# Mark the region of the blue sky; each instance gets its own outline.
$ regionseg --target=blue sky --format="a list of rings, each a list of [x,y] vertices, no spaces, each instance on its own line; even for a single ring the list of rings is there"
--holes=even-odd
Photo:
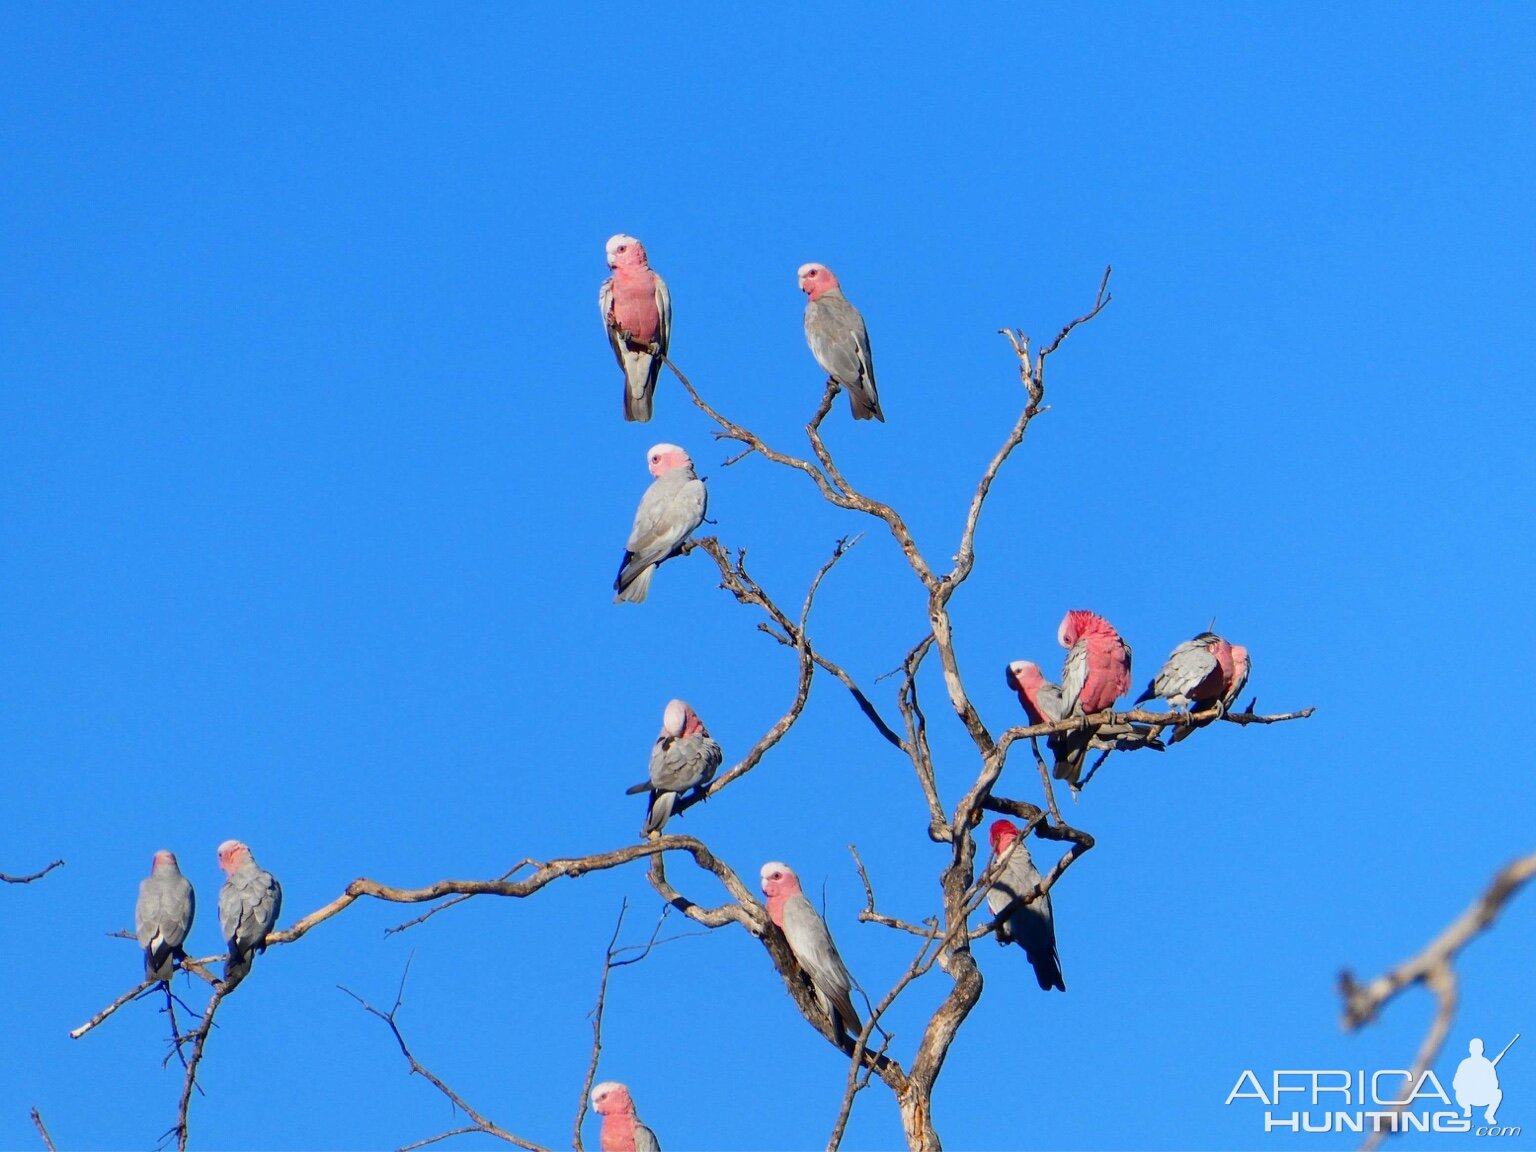
[[[1267,730],[1219,726],[1167,754],[1115,758],[1070,814],[1099,841],[1054,893],[1067,995],[1039,994],[1022,956],[979,943],[986,995],[951,1054],[935,1105],[949,1147],[1196,1148],[1298,1146],[1224,1100],[1243,1068],[1395,1068],[1412,1057],[1429,1003],[1412,992],[1364,1035],[1339,1033],[1338,969],[1370,975],[1416,950],[1531,841],[1532,777],[1514,689],[1531,644],[1531,345],[1536,17],[1523,5],[1196,6],[667,8],[486,6],[225,10],[12,4],[0,12],[0,127],[10,236],[0,256],[0,746],[9,812],[0,871],[69,862],[38,885],[0,890],[0,1147],[36,1147],[27,1108],[39,1106],[61,1148],[151,1146],[173,1120],[180,1077],[161,1068],[166,1026],[147,1001],[77,1042],[66,1034],[136,980],[136,950],[117,938],[155,848],[176,850],[203,900],[194,949],[217,952],[215,845],[239,835],[284,883],[286,925],[363,875],[400,885],[497,875],[521,858],[581,854],[631,842],[643,814],[637,781],[667,698],[688,698],[734,761],[789,702],[794,663],[721,591],[703,555],[667,565],[640,609],[608,602],[652,442],[684,444],[708,479],[715,531],[792,604],[838,536],[867,533],[824,585],[811,633],[895,717],[891,670],[925,627],[921,593],[884,531],[820,504],[804,479],[729,454],[669,379],[648,427],[620,421],[620,382],[596,313],[607,236],[641,236],[674,296],[673,355],[715,405],[794,450],[822,380],[803,343],[796,266],[827,262],[868,320],[888,424],[852,426],[841,400],[826,434],[851,479],[902,509],[930,558],[953,551],[969,491],[1022,404],[1004,325],[1046,338],[1088,305],[1106,263],[1116,300],[1051,362],[1049,403],[988,503],[975,576],[953,603],[962,668],[994,732],[1018,716],[1000,671],[1018,657],[1053,668],[1062,611],[1095,608],[1134,645],[1139,686],[1173,645],[1210,623],[1253,652],[1261,708],[1318,707],[1312,720]],[[384,1003],[414,956],[402,1023],[420,1058],[499,1123],[541,1143],[569,1141],[603,950],[622,898],[642,938],[658,905],[640,866],[556,884],[530,901],[478,900],[385,939],[412,910],[366,903],[265,957],[220,1014],[191,1123],[199,1148],[394,1147],[453,1125],[446,1105],[336,984]],[[625,1080],[666,1148],[820,1148],[832,1126],[845,1065],[792,1009],[759,944],[735,928],[671,943],[611,982],[601,1077]],[[745,875],[783,858],[819,897],[851,970],[877,998],[907,965],[909,941],[855,920],[862,896],[846,845],[857,844],[888,912],[928,915],[942,862],[908,766],[823,679],[800,725],[756,771],[680,822]],[[1505,1122],[1536,1130],[1530,897],[1461,961],[1463,1005],[1447,1051],[1527,1032],[1504,1064]],[[947,804],[976,771],[935,679],[925,683]],[[899,1144],[895,1107],[879,1086],[859,1100],[845,1147]],[[934,973],[890,1017],[904,1060],[948,981]],[[999,791],[1036,800],[1039,783],[1014,767]],[[720,896],[679,861],[671,871],[698,900]]]

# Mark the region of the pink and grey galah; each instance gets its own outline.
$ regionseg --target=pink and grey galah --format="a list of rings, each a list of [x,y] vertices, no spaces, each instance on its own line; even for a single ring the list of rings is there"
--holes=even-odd
[[[838,952],[825,923],[802,892],[798,876],[785,864],[777,861],[764,864],[760,871],[762,890],[768,898],[767,907],[771,919],[782,931],[791,952],[809,979],[818,1001],[837,1033],[846,1032],[856,1037],[864,1027],[851,1001],[852,979]]]
[[[137,940],[145,953],[145,980],[169,981],[178,962],[186,958],[182,946],[191,928],[195,913],[195,894],[190,883],[180,871],[175,854],[163,849],[154,853],[151,874],[140,882],[135,919]]]
[[[707,494],[703,482],[696,477],[691,459],[683,449],[675,445],[663,443],[652,446],[647,453],[648,469],[655,479],[644,494],[637,510],[620,569],[614,584],[617,602],[642,603],[646,598],[652,576],[657,566],[675,554],[686,539],[703,521],[707,506]]]
[[[710,782],[723,760],[722,752],[692,708],[681,699],[672,699],[665,708],[662,729],[652,748],[648,780],[629,788],[626,794],[650,793],[646,818],[641,829],[642,836],[648,837],[661,834],[678,798],[687,790],[702,788]]]
[[[987,905],[994,918],[1004,916],[996,925],[996,938],[1001,945],[1016,943],[1023,948],[1042,990],[1065,990],[1057,950],[1052,904],[1048,891],[1027,903],[1018,903],[1041,883],[1041,877],[1022,841],[1019,828],[1007,819],[998,819],[990,826],[989,837],[993,852],[1000,857],[1012,846],[1012,852],[986,895]]]
[[[1069,651],[1064,664],[1061,685],[1062,704],[1065,716],[1091,715],[1106,710],[1129,689],[1132,650],[1105,619],[1089,611],[1069,610],[1058,628],[1058,642]],[[1063,734],[1052,776],[1077,787],[1086,754],[1096,731],[1092,725],[1080,731]]]
[[[879,403],[868,334],[863,317],[844,297],[837,278],[829,268],[819,263],[806,263],[798,269],[799,287],[809,298],[804,317],[807,342],[817,362],[848,394],[854,419],[885,420]]]
[[[593,1110],[603,1117],[600,1138],[601,1152],[660,1152],[660,1145],[651,1129],[639,1121],[627,1087],[621,1083],[611,1081],[598,1084],[592,1089],[591,1098]]]
[[[224,969],[223,992],[232,991],[248,974],[256,953],[265,951],[268,935],[273,931],[280,913],[282,898],[281,886],[272,874],[258,866],[248,847],[240,841],[231,839],[220,844],[218,850],[219,865],[228,877],[219,894],[220,926],[229,949]]]
[[[639,239],[619,233],[606,242],[606,260],[613,273],[601,285],[599,303],[609,340],[625,378],[624,417],[627,421],[647,422],[652,418],[653,396],[658,378],[668,353],[671,319],[670,296],[665,282],[649,267],[646,252]]]
[[[1204,711],[1222,702],[1234,681],[1235,663],[1232,645],[1220,636],[1207,631],[1177,645],[1165,663],[1134,703],[1139,704],[1155,698],[1162,698],[1176,710],[1187,712]],[[1210,718],[1177,727],[1172,739],[1176,743],[1211,722]]]

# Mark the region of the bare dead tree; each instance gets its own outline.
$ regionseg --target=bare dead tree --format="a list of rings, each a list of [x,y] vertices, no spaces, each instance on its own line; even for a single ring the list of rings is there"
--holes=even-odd
[[[1453,963],[1462,950],[1491,927],[1507,905],[1536,874],[1536,852],[1510,862],[1495,875],[1479,898],[1415,955],[1367,983],[1359,984],[1349,969],[1340,972],[1339,987],[1344,1003],[1343,1026],[1346,1031],[1358,1030],[1373,1021],[1380,1011],[1406,989],[1421,983],[1434,995],[1437,1006],[1411,1066],[1410,1082],[1416,1084],[1438,1057],[1452,1026],[1458,1004],[1459,986]],[[1362,1150],[1375,1149],[1390,1134],[1391,1126],[1378,1126],[1362,1144]],[[1407,1101],[1389,1110],[1401,1113]]]
[[[828,1146],[838,1147],[857,1098],[877,1079],[892,1092],[911,1149],[941,1148],[932,1117],[932,1097],[953,1041],[982,996],[984,978],[970,945],[997,925],[971,922],[1005,861],[998,857],[979,869],[974,831],[987,811],[1011,813],[1024,821],[1023,834],[1070,845],[1022,902],[1035,901],[1052,889],[1095,843],[1093,835],[1062,820],[1049,771],[1033,744],[1038,738],[1105,725],[1140,724],[1156,740],[1156,732],[1214,722],[1266,725],[1305,718],[1312,709],[1267,715],[1214,708],[1191,714],[1137,709],[1004,729],[995,737],[970,697],[955,648],[950,603],[976,567],[975,539],[989,493],[1034,420],[1045,411],[1047,362],[1077,328],[1092,321],[1111,301],[1107,268],[1091,306],[1037,351],[1022,331],[1004,331],[1017,364],[1025,401],[1016,421],[985,467],[969,499],[949,568],[933,565],[897,509],[862,492],[840,467],[820,433],[840,386],[830,379],[805,430],[810,451],[805,457],[783,452],[713,408],[674,363],[670,368],[696,406],[717,424],[716,438],[739,446],[726,467],[754,454],[807,478],[819,497],[835,507],[882,524],[926,597],[925,626],[898,666],[894,723],[842,665],[813,641],[809,623],[819,587],[859,536],[843,537],[813,576],[796,612],[785,610],[747,568],[747,551],[708,536],[684,544],[681,553],[702,552],[716,565],[722,590],[762,616],[756,628],[794,654],[796,671],[789,705],[735,765],[675,805],[676,814],[719,793],[761,763],[801,717],[818,673],[829,675],[848,691],[878,739],[900,750],[910,763],[928,815],[927,836],[948,849],[930,914],[918,923],[878,911],[870,876],[855,851],[854,860],[867,897],[858,919],[921,940],[908,967],[874,1006],[860,1035],[850,1041],[823,1012],[810,983],[756,893],[699,838],[673,834],[575,857],[522,861],[493,880],[443,880],[410,890],[359,877],[333,900],[268,938],[271,947],[292,944],[360,899],[432,906],[391,931],[410,929],[467,899],[491,896],[524,900],[555,882],[648,861],[647,879],[665,906],[710,931],[735,925],[759,942],[803,1019],[848,1057],[848,1071]],[[928,737],[928,661],[933,656],[945,703],[971,743],[976,759],[972,783],[946,803]],[[891,1053],[893,1037],[879,1028],[882,1017],[905,991],[937,968],[951,985],[904,1060]],[[414,1148],[469,1132],[484,1132],[526,1149],[540,1146],[498,1127],[473,1110],[415,1058],[397,1027],[405,983],[388,1013],[349,993],[387,1026],[410,1064],[473,1122],[407,1146]],[[1042,791],[1039,804],[994,794],[1010,754],[1021,740],[1029,740]],[[601,1022],[609,972],[618,965],[618,925],[608,947],[593,1018],[593,1048],[574,1129],[575,1146],[601,1048]],[[198,1029],[183,1041],[192,1044],[176,1133],[185,1148],[187,1107],[220,994],[217,984]],[[673,883],[668,856],[691,864],[690,881],[706,873],[729,897],[717,906],[700,904]],[[70,1033],[77,1039],[99,1026],[148,985],[139,985]],[[211,957],[184,963],[188,971],[209,981]]]

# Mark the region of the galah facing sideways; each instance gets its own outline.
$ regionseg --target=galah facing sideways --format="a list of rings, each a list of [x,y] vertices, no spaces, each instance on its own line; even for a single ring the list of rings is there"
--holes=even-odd
[[[1232,647],[1225,639],[1211,632],[1204,632],[1176,646],[1165,663],[1135,703],[1139,704],[1155,698],[1162,698],[1177,710],[1192,712],[1207,710],[1222,701],[1233,682],[1235,664]],[[1207,726],[1211,719],[1178,726],[1172,738],[1175,743],[1187,737],[1197,728]]]
[[[661,732],[651,751],[648,780],[627,789],[627,795],[650,791],[647,814],[641,830],[642,836],[660,835],[672,813],[675,802],[682,793],[708,784],[724,759],[720,747],[710,736],[702,721],[687,703],[673,698],[666,707]]]
[[[180,871],[175,855],[166,849],[154,853],[151,874],[140,883],[135,918],[137,939],[145,953],[145,980],[169,981],[178,962],[186,958],[182,946],[191,928],[195,913],[195,896],[192,886]]]
[[[810,980],[817,999],[837,1033],[847,1032],[856,1037],[864,1027],[851,1001],[852,980],[823,921],[803,894],[798,877],[787,865],[780,862],[768,862],[761,867],[760,876],[770,918],[782,931],[791,952]]]
[[[1066,990],[1060,969],[1050,893],[1044,893],[1028,904],[1015,904],[1016,900],[1032,891],[1042,880],[1020,836],[1020,829],[1007,819],[997,819],[989,829],[990,842],[995,855],[1000,856],[1016,843],[1011,855],[986,895],[987,905],[995,919],[1012,906],[1012,911],[996,925],[996,938],[1001,945],[1016,943],[1023,948],[1042,990]]]
[[[624,418],[628,421],[648,422],[652,418],[653,393],[669,347],[671,316],[670,296],[665,282],[649,267],[644,247],[636,238],[619,233],[606,242],[606,260],[613,273],[601,285],[599,303],[609,341],[625,377]]]
[[[1005,673],[1006,682],[1016,693],[1031,725],[1057,722],[1065,718],[1060,686],[1046,680],[1038,665],[1030,661],[1020,660],[1009,664]],[[1147,747],[1160,751],[1164,750],[1163,742],[1152,736],[1149,726],[1128,723],[1101,726],[1092,736],[1089,747],[1095,751],[1132,750]],[[1058,756],[1062,753],[1064,735],[1069,737],[1074,734],[1055,733],[1046,737],[1048,748]]]
[[[645,601],[654,569],[676,553],[679,547],[703,521],[707,505],[706,487],[695,475],[691,459],[683,449],[674,444],[655,444],[647,453],[648,467],[654,479],[640,501],[614,588],[617,593],[616,602],[640,603]]]
[[[1066,716],[1091,715],[1107,709],[1129,689],[1132,652],[1113,627],[1100,616],[1085,610],[1068,610],[1058,628],[1058,642],[1069,651],[1064,664],[1061,684],[1062,704]],[[1090,725],[1081,731],[1063,734],[1052,776],[1077,787],[1086,754],[1095,733]]]
[[[224,970],[223,991],[227,993],[235,988],[249,972],[256,952],[264,952],[268,935],[274,928],[280,913],[282,897],[281,887],[271,873],[259,868],[246,844],[234,839],[221,843],[218,849],[219,866],[228,876],[219,896],[220,927],[230,949]]]
[[[806,263],[798,269],[799,287],[809,298],[805,313],[805,332],[810,349],[819,364],[848,394],[854,420],[871,419],[884,421],[878,398],[869,339],[863,317],[844,297],[835,273],[819,263]]]
[[[610,1081],[598,1084],[592,1089],[591,1098],[593,1110],[603,1117],[600,1138],[601,1152],[660,1152],[660,1146],[653,1131],[638,1120],[633,1102],[625,1084]]]

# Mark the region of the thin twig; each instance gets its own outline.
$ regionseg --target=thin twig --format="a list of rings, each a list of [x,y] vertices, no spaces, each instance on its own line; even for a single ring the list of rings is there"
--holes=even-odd
[[[614,929],[606,949],[596,1002],[589,1016],[592,1022],[593,1040],[589,1063],[581,1092],[573,1129],[573,1147],[576,1152],[583,1152],[581,1129],[587,1109],[589,1094],[595,1079],[601,1050],[601,1030],[608,979],[613,966],[616,945],[627,908],[627,899],[622,899]]]
[[[44,1123],[39,1109],[35,1106],[30,1109],[31,1119],[41,1138],[46,1152],[57,1152],[56,1147]]]
[[[45,876],[54,869],[64,866],[65,862],[63,859],[56,859],[38,872],[23,876],[14,876],[0,872],[0,881],[11,884],[26,884],[31,883]]]
[[[175,1135],[179,1152],[186,1152],[189,1133],[189,1110],[198,1068],[204,1055],[207,1039],[213,1026],[215,1013],[224,996],[224,986],[220,984],[215,987],[205,1009],[198,1029],[193,1036],[193,1048],[191,1057],[186,1063],[183,1086],[178,1106],[177,1122],[171,1130]]]

